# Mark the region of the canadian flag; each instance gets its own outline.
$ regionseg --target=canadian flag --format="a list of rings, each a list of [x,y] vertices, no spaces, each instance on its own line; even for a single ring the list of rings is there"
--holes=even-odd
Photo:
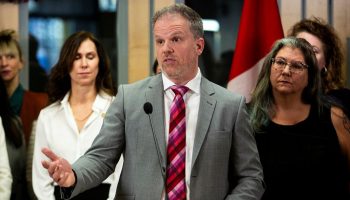
[[[275,0],[245,0],[243,6],[236,46],[231,67],[227,88],[231,91],[245,96],[248,103],[251,98],[251,93],[256,85],[257,80],[265,55],[270,51],[273,44],[276,40],[284,37],[283,30],[279,13],[277,1]]]

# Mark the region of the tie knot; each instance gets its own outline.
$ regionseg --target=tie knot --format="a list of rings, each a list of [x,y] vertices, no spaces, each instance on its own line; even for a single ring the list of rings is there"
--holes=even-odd
[[[175,86],[171,86],[171,88],[175,94],[175,95],[179,95],[183,96],[189,89],[188,87],[181,85],[173,85]]]

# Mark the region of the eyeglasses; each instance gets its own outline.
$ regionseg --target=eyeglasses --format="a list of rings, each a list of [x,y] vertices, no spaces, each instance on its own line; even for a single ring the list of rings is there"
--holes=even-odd
[[[303,71],[305,69],[309,66],[299,61],[286,62],[284,59],[280,58],[272,58],[271,60],[274,65],[273,65],[276,70],[282,71],[286,68],[287,64],[289,67],[289,71],[293,73],[299,73]]]

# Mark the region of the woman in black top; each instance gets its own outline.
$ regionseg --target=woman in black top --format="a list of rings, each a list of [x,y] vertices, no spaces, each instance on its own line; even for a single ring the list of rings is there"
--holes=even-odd
[[[346,157],[342,151],[339,138],[348,133],[344,126],[338,126],[342,121],[341,117],[333,114],[333,110],[323,106],[320,102],[320,81],[316,58],[310,45],[305,39],[285,38],[276,42],[272,50],[266,58],[250,103],[251,122],[256,134],[256,139],[261,161],[263,166],[266,186],[266,191],[262,199],[318,199],[331,199],[344,200],[349,198],[346,175],[348,170]]]

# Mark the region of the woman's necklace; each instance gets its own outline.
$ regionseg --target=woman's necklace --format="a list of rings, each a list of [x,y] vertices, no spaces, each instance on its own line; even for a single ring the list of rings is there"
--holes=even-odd
[[[81,122],[87,120],[85,119],[89,119],[88,118],[93,112],[93,110],[90,110],[92,111],[87,114],[87,115],[80,119],[76,118],[75,114],[74,117],[74,119],[77,121]]]

